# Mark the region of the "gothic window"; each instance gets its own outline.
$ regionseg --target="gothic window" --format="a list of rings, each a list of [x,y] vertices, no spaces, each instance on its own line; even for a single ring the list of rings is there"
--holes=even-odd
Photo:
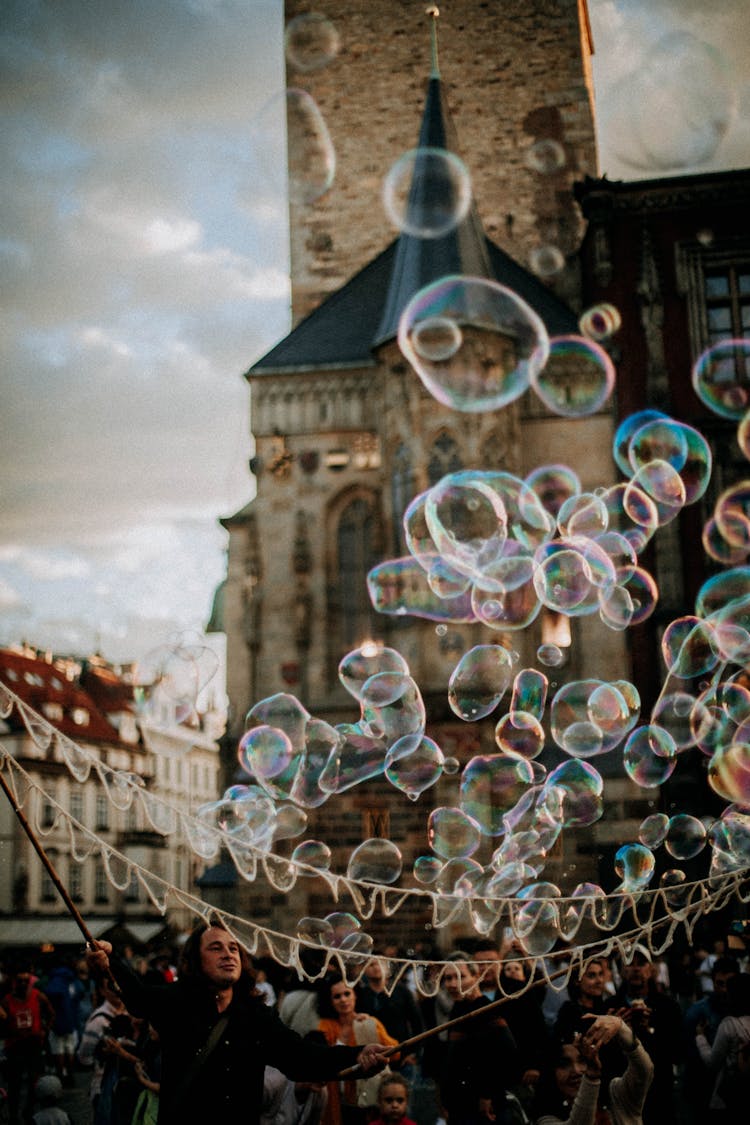
[[[481,448],[481,469],[499,469],[503,467],[507,453],[507,442],[503,434],[497,429],[492,431],[485,439]]]
[[[430,486],[434,485],[446,474],[459,471],[464,467],[456,440],[448,433],[443,431],[437,438],[433,444],[428,463],[428,478]]]
[[[721,268],[707,270],[704,279],[704,294],[709,345],[728,339],[746,337],[750,334],[750,263],[726,265]]]
[[[414,474],[410,448],[407,443],[402,443],[398,448],[393,459],[391,482],[392,514],[393,524],[393,540],[397,553],[402,553],[405,549],[403,530],[403,514],[415,493]]]
[[[342,656],[372,635],[375,616],[367,591],[366,574],[379,561],[381,540],[377,497],[371,490],[357,489],[343,493],[329,510],[328,597],[328,617],[330,670],[333,676]]]

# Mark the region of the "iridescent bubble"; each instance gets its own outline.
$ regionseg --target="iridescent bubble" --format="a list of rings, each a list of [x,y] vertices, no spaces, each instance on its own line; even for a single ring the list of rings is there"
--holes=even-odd
[[[404,153],[389,170],[383,185],[383,204],[389,220],[395,228],[408,235],[428,239],[440,238],[456,227],[466,217],[471,203],[472,193],[470,175],[463,161],[454,153],[442,148],[422,147]]]
[[[565,151],[563,147],[558,141],[551,138],[544,138],[536,141],[526,150],[525,159],[526,164],[532,171],[542,174],[549,174],[554,173],[563,168],[566,162]]]
[[[627,567],[623,575],[617,572],[617,579],[621,580],[630,597],[633,611],[630,624],[635,625],[640,624],[650,617],[657,605],[659,594],[657,585],[652,575],[644,568],[639,566],[631,569]]]
[[[543,666],[555,668],[561,666],[565,660],[565,655],[561,648],[555,644],[541,644],[538,648],[536,653],[537,659]]]
[[[292,839],[297,837],[305,831],[308,821],[308,817],[304,810],[290,804],[279,808],[274,825],[272,838],[273,842],[285,839]]]
[[[606,352],[595,341],[572,335],[551,338],[549,342],[549,357],[544,367],[530,374],[532,387],[545,406],[556,414],[574,418],[587,416],[600,410],[611,394],[615,379],[614,365]]]
[[[608,528],[609,516],[606,505],[599,496],[587,492],[580,493],[566,501],[561,507],[557,517],[558,528],[562,536],[569,538],[584,536],[599,536]]]
[[[541,320],[525,302],[509,289],[487,279],[455,276],[447,277],[424,288],[409,301],[401,316],[398,335],[399,347],[430,393],[445,405],[461,411],[478,412],[498,409],[517,398],[527,389],[530,380],[545,362],[548,352],[547,333]],[[430,360],[420,355],[415,346],[414,335],[422,321],[445,317],[457,325],[461,333],[461,344],[457,351],[444,360]]]
[[[320,110],[313,98],[304,89],[290,88],[286,92],[288,189],[290,201],[294,204],[309,205],[325,194],[330,188],[334,180],[336,165],[335,151],[327,126]]]
[[[402,672],[379,672],[368,678],[362,686],[360,693],[360,699],[363,703],[377,707],[382,707],[395,703],[409,689],[412,682],[410,676]]]
[[[610,303],[602,302],[586,310],[579,319],[579,329],[582,335],[599,342],[609,337],[619,330],[621,326],[621,316],[618,309]]]
[[[361,700],[361,690],[364,685],[374,674],[387,672],[409,674],[409,667],[403,656],[394,649],[370,642],[350,652],[341,659],[338,669],[339,679],[348,692],[356,698]]]
[[[414,349],[421,359],[436,362],[446,361],[456,354],[462,343],[462,333],[457,323],[449,318],[437,316],[430,319],[425,319],[418,322],[414,329],[412,338]]]
[[[668,906],[673,909],[678,908],[688,900],[688,892],[682,888],[687,879],[685,872],[678,869],[672,869],[662,872],[659,881],[659,887],[665,891],[665,900]]]
[[[293,695],[286,693],[277,693],[258,702],[248,711],[245,721],[246,730],[249,731],[256,727],[264,725],[283,731],[288,737],[295,752],[301,751],[304,746],[306,726],[311,716],[301,703]]]
[[[625,476],[630,477],[633,471],[629,456],[630,443],[633,435],[647,423],[660,419],[668,419],[667,415],[657,410],[647,409],[635,413],[625,418],[616,431],[613,441],[613,456],[617,465]]]
[[[552,802],[555,813],[559,804],[559,817],[564,827],[579,826],[583,827],[591,825],[603,815],[603,780],[598,771],[587,762],[571,758],[557,767],[549,774],[545,782],[545,803]]]
[[[246,732],[241,738],[238,749],[238,759],[243,769],[260,779],[274,778],[289,766],[294,752],[290,739],[284,731],[265,725],[261,725]]]
[[[218,660],[213,650],[186,635],[181,635],[173,643],[157,646],[136,662],[132,673],[134,697],[137,711],[142,721],[157,727],[168,727],[188,722],[194,718],[199,695],[215,674],[218,667]]]
[[[335,948],[340,947],[343,941],[361,931],[361,925],[358,919],[351,913],[340,911],[336,911],[326,916],[323,921],[331,927],[332,935],[328,944]]]
[[[647,886],[653,876],[655,867],[655,858],[651,850],[641,844],[632,843],[625,845],[618,849],[615,856],[615,871],[622,881],[622,889],[627,892],[640,890]]]
[[[704,703],[695,696],[687,692],[668,692],[661,695],[651,712],[651,721],[670,734],[678,752],[687,749],[706,734],[713,723]]]
[[[713,642],[713,630],[711,624],[693,615],[687,615],[676,619],[667,626],[662,637],[661,648],[663,660],[669,673],[679,678],[687,679],[706,674],[716,666],[717,658]]]
[[[750,864],[750,816],[734,808],[729,808],[722,814],[721,823],[727,849],[736,860],[743,865]]]
[[[478,824],[482,832],[488,835],[498,835],[504,831],[503,814],[513,807],[532,783],[533,774],[528,762],[522,759],[515,759],[500,754],[473,757],[464,768],[460,789],[461,794],[460,803],[464,812]]]
[[[444,759],[443,766],[443,772],[448,775],[451,776],[456,774],[460,768],[460,762],[456,757],[450,756]]]
[[[737,442],[741,451],[746,459],[750,460],[750,409],[743,416],[737,428]]]
[[[565,265],[565,258],[560,248],[552,244],[545,244],[533,248],[529,255],[529,263],[531,270],[541,278],[550,278],[561,272]]]
[[[291,863],[320,870],[329,870],[331,862],[331,850],[324,842],[316,840],[307,840],[296,846],[291,855]],[[311,875],[315,873],[302,870],[299,874],[307,874]]]
[[[750,550],[750,481],[742,480],[733,484],[722,492],[717,501],[714,510],[714,517],[719,531],[728,544],[743,550]]]
[[[329,794],[342,792],[361,782],[379,775],[384,770],[387,747],[381,736],[376,735],[363,723],[355,724],[337,724],[336,729],[341,736],[341,741],[331,754],[326,765],[320,774],[318,783],[322,791]]]
[[[519,587],[499,593],[493,580],[488,584],[477,581],[472,585],[471,604],[475,619],[488,627],[502,632],[523,630],[539,615],[541,605],[534,588],[533,582],[530,578]]]
[[[671,776],[676,764],[676,747],[669,733],[652,724],[638,728],[629,735],[623,751],[623,764],[625,771],[632,780],[642,788],[655,788],[662,784]]]
[[[297,924],[296,934],[300,941],[317,946],[330,946],[333,940],[334,931],[332,926],[326,920],[309,917],[302,917]]]
[[[677,516],[686,504],[686,493],[685,486],[678,472],[669,462],[657,459],[650,462],[638,470],[627,487],[628,492],[635,488],[647,494],[655,504],[657,509],[659,526],[664,526]]]
[[[581,492],[581,484],[578,475],[568,466],[561,464],[552,464],[539,467],[528,474],[525,480],[538,496],[545,509],[555,518],[565,502]]]
[[[596,603],[596,593],[592,571],[587,555],[575,541],[561,539],[545,544],[537,550],[534,557],[535,565],[533,585],[539,601],[553,611],[570,615],[592,612],[591,598]],[[614,567],[610,566],[614,581]]]
[[[544,748],[545,740],[544,730],[538,718],[531,714],[517,710],[504,715],[498,722],[495,729],[495,741],[502,752],[511,756],[529,760],[537,757]]]
[[[724,749],[718,750],[709,761],[708,774],[709,783],[716,793],[726,800],[746,809],[750,809],[750,742],[734,742]]]
[[[438,807],[431,812],[428,820],[427,835],[429,845],[435,853],[445,859],[467,858],[477,850],[480,842],[480,828],[476,821],[459,808],[453,807]]]
[[[430,884],[435,882],[439,875],[443,867],[443,861],[435,856],[422,855],[417,857],[414,861],[413,868],[414,879],[418,882],[424,884]]]
[[[534,956],[541,956],[551,951],[560,937],[560,924],[559,909],[556,903],[546,900],[532,900],[523,904],[518,910],[515,917],[515,932],[526,952]]]
[[[707,839],[706,827],[701,820],[688,814],[680,813],[671,817],[664,842],[665,848],[674,858],[684,861],[693,858],[703,850]]]
[[[386,776],[391,783],[407,795],[411,800],[415,800],[428,788],[437,782],[443,770],[443,755],[438,745],[430,738],[417,734],[410,734],[399,739],[390,747],[385,760]]]
[[[448,687],[448,700],[453,713],[466,721],[476,721],[491,713],[498,705],[511,682],[513,671],[508,650],[499,645],[478,645],[462,656],[451,675]]]
[[[652,499],[644,492],[630,482],[621,482],[599,494],[608,512],[608,526],[611,531],[616,531],[626,539],[636,553],[641,552],[658,529],[658,511]]]
[[[476,621],[477,617],[472,607],[472,596],[469,592],[453,597],[438,596],[430,587],[424,569],[416,559],[409,557],[389,560],[372,568],[367,575],[368,593],[373,606],[379,613],[400,617],[410,615],[434,621],[459,623]]]
[[[750,404],[750,338],[722,340],[706,349],[695,362],[692,373],[693,386],[698,396],[705,405],[719,416],[738,421],[742,419]]]
[[[427,574],[427,580],[431,590],[441,599],[450,598],[455,598],[465,593],[470,588],[471,578],[467,575],[448,563],[443,558],[439,558],[431,564]]]
[[[750,541],[747,547],[733,546],[724,535],[715,517],[710,517],[704,524],[701,539],[704,550],[711,559],[725,566],[735,566],[745,561],[750,553]],[[725,521],[730,532],[731,540],[748,533],[750,538],[750,523],[746,518],[735,513],[730,513]]]
[[[439,895],[457,895],[461,897],[468,897],[473,894],[477,883],[484,879],[484,870],[480,864],[473,860],[466,858],[454,858],[446,862],[443,866],[436,881],[436,890]]]
[[[501,497],[482,476],[466,472],[448,474],[429,491],[425,505],[425,516],[429,530],[439,552],[452,566],[469,575],[481,574],[502,556],[507,537],[507,514]]]
[[[363,703],[362,712],[362,720],[373,735],[383,738],[388,746],[405,735],[424,732],[426,719],[425,706],[418,686],[412,677],[406,677],[407,682],[402,693],[392,703],[379,707]]]
[[[348,878],[365,882],[391,884],[397,882],[401,874],[403,863],[401,852],[392,841],[382,838],[367,839],[353,851],[349,860],[347,871]]]
[[[682,426],[670,418],[664,417],[649,421],[640,427],[631,437],[628,448],[628,456],[633,474],[656,459],[666,461],[677,470],[681,469],[687,456],[687,441]]]
[[[696,596],[695,611],[698,616],[709,617],[715,613],[724,613],[731,602],[743,608],[743,613],[747,616],[746,602],[750,596],[750,567],[741,566],[733,568],[718,574],[704,582]],[[742,620],[738,624],[743,625]]]
[[[631,728],[635,720],[626,700],[617,686],[594,679],[569,682],[558,689],[550,709],[550,727],[553,738],[563,748],[578,758],[587,758],[613,749]]]
[[[518,712],[528,713],[539,721],[543,718],[547,696],[548,680],[544,674],[534,669],[526,668],[517,673],[514,680],[510,708],[511,714]]]
[[[599,615],[604,624],[616,631],[623,631],[629,627],[633,620],[635,612],[631,595],[625,586],[615,585],[610,588],[599,591]]]
[[[340,37],[334,25],[322,13],[307,12],[297,16],[288,23],[285,30],[285,55],[290,66],[299,71],[311,72],[321,69],[330,63],[338,54],[340,46]]]
[[[638,834],[639,840],[642,844],[650,849],[658,847],[665,839],[670,822],[670,818],[665,813],[656,813],[650,815],[644,819],[640,826]]]

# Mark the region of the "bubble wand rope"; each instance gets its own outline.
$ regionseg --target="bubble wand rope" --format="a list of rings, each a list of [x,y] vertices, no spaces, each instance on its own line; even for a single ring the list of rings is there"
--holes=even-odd
[[[381,1057],[386,1059],[433,1036],[500,1007],[514,998],[512,994],[497,999],[479,1008],[461,1015],[411,1037],[388,1049]],[[569,971],[568,965],[548,975],[543,975],[529,985],[529,989],[537,987],[539,984],[546,983],[564,975]],[[361,1067],[357,1064],[340,1072],[338,1078],[350,1077],[361,1073]]]
[[[96,948],[96,942],[84,920],[44,849],[40,843],[27,818],[18,804],[5,778],[4,773],[0,769],[0,784],[16,816],[64,903],[79,928],[88,948],[92,950]],[[119,988],[110,973],[106,973],[112,986],[119,993]]]

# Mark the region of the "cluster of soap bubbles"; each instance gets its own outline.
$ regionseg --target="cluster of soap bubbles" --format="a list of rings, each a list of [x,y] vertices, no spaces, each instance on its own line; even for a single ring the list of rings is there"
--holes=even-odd
[[[180,725],[189,725],[197,721],[197,706],[200,694],[212,679],[218,668],[218,659],[215,652],[198,639],[182,636],[169,643],[157,647],[150,651],[133,666],[132,681],[137,712],[142,726],[149,726],[160,729],[170,729]]]
[[[450,275],[421,289],[408,303],[401,314],[398,333],[399,348],[430,393],[442,404],[463,412],[480,412],[501,409],[531,388],[551,411],[564,416],[583,417],[600,410],[612,393],[615,377],[614,366],[605,349],[592,337],[573,335],[549,338],[541,319],[518,294],[490,279]],[[616,330],[611,327],[600,330],[599,339]],[[599,323],[593,312],[589,327]]]
[[[583,491],[575,471],[565,465],[542,465],[523,479],[502,471],[462,471],[450,474],[411,501],[402,520],[410,555],[379,564],[368,574],[368,587],[374,608],[388,615],[410,614],[437,621],[480,622],[497,631],[524,630],[544,607],[569,617],[597,614],[610,629],[623,630],[646,619],[656,606],[657,585],[638,557],[658,529],[703,495],[710,479],[711,453],[707,442],[697,430],[655,411],[644,411],[625,420],[614,437],[614,456],[629,481],[593,492]]]

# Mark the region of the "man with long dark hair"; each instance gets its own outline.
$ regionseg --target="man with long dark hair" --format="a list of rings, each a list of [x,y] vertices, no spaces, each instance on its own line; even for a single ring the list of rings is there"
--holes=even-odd
[[[262,1103],[264,1065],[274,1066],[295,1081],[334,1079],[341,1070],[356,1065],[370,1073],[382,1068],[384,1048],[374,1043],[361,1048],[329,1047],[305,1040],[283,1025],[275,1011],[267,1007],[254,991],[254,981],[246,954],[218,919],[197,926],[185,944],[178,983],[164,986],[148,986],[122,962],[112,957],[109,943],[98,941],[86,956],[93,970],[103,973],[111,970],[131,1014],[148,1019],[159,1035],[162,1049],[162,1071],[158,1125],[187,1125],[215,1121],[257,1123]]]

